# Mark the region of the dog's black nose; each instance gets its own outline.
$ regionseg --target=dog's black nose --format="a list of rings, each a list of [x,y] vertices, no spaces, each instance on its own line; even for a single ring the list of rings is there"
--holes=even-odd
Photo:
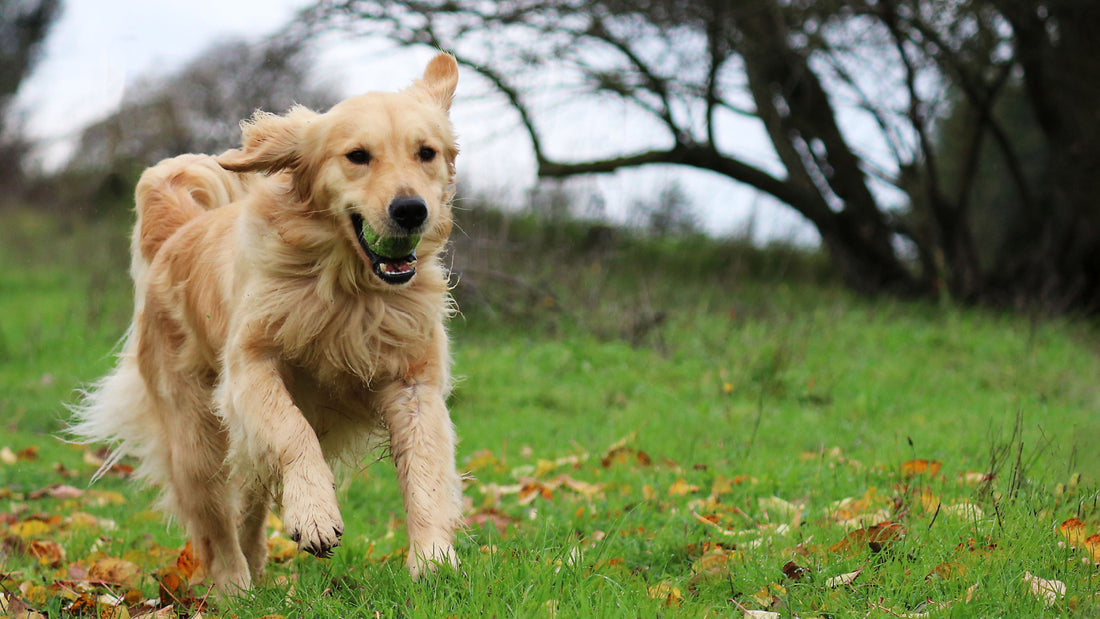
[[[428,211],[425,203],[420,197],[398,197],[388,206],[388,212],[390,217],[397,225],[406,230],[413,230],[421,226],[427,217]]]

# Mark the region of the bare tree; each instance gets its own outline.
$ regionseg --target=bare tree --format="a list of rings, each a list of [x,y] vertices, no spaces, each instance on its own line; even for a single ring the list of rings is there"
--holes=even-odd
[[[774,197],[798,211],[817,228],[827,251],[849,284],[860,290],[931,296],[945,289],[958,300],[1039,303],[1050,309],[1100,310],[1100,210],[1092,206],[1100,154],[1097,79],[1100,57],[1088,43],[1100,28],[1100,3],[1071,0],[636,0],[522,0],[497,4],[470,0],[344,1],[318,3],[298,21],[304,37],[332,29],[451,49],[463,64],[485,77],[514,107],[531,142],[541,177],[560,177],[655,164],[677,164],[713,171]],[[545,146],[551,113],[537,104],[539,88],[529,75],[556,76],[569,96],[622,101],[648,116],[658,129],[649,148],[580,160],[559,156]],[[977,161],[986,147],[996,151],[1023,206],[1016,254],[984,263],[975,247],[971,202]],[[994,115],[994,106],[1014,78],[1023,82],[1048,144],[1047,181],[1039,187],[1025,174],[1012,132]],[[770,141],[778,166],[755,163],[723,132],[734,116],[758,118]],[[938,132],[954,100],[972,117],[963,137],[962,171],[943,169],[937,151]]]
[[[60,13],[61,5],[60,0],[0,0],[0,186],[6,199],[22,182],[22,164],[30,146],[13,121],[12,101],[24,79],[28,76],[39,59],[41,46]]]
[[[326,109],[339,99],[326,85],[311,83],[312,57],[307,48],[278,41],[255,44],[239,41],[230,41],[213,46],[176,74],[148,79],[131,90],[115,113],[85,129],[69,167],[81,169],[102,169],[130,165],[147,166],[163,158],[189,152],[216,153],[239,144],[240,136],[239,122],[258,108],[281,113],[297,103],[317,109]]]

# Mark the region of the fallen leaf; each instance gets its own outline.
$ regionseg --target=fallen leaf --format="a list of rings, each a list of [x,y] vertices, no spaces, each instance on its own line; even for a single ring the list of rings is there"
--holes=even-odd
[[[750,619],[776,619],[781,617],[780,613],[770,611],[758,610],[743,610],[744,614],[743,617]]]
[[[851,572],[832,577],[826,580],[825,585],[828,588],[835,588],[849,584],[855,580],[863,570],[861,569]]]
[[[47,523],[40,520],[29,520],[22,522],[16,523],[9,526],[9,531],[13,534],[23,539],[27,539],[33,537],[45,534],[51,530],[51,526]]]
[[[50,567],[59,567],[65,562],[66,556],[64,548],[56,542],[45,540],[32,540],[28,546],[27,552],[38,560],[39,564]]]
[[[941,463],[938,461],[932,461],[921,459],[917,459],[902,463],[901,468],[902,476],[908,478],[921,474],[925,474],[929,477],[933,477],[941,470]]]
[[[810,569],[799,565],[793,561],[789,561],[782,567],[782,571],[785,577],[793,581],[800,581],[810,575],[811,571]]]
[[[1072,547],[1079,547],[1084,544],[1086,537],[1086,527],[1085,523],[1076,517],[1071,517],[1059,525],[1058,530],[1061,535],[1066,538],[1068,544]]]
[[[89,569],[88,575],[90,579],[112,584],[133,587],[137,586],[142,576],[142,569],[135,563],[115,557],[106,557],[95,562]]]
[[[470,472],[475,472],[489,468],[500,471],[504,470],[503,463],[493,454],[491,450],[483,449],[472,454],[467,462],[466,467]]]
[[[1047,606],[1052,606],[1065,595],[1066,587],[1063,582],[1056,580],[1046,580],[1033,575],[1029,572],[1025,571],[1022,581],[1029,585],[1031,594],[1043,599]]]
[[[699,491],[700,487],[687,482],[683,478],[679,478],[671,485],[668,491],[668,496],[684,496],[688,494],[694,493]]]
[[[176,559],[176,565],[183,577],[190,581],[194,576],[200,567],[200,563],[194,551],[191,541],[188,540]]]
[[[284,563],[293,559],[298,555],[298,544],[290,539],[280,535],[268,538],[267,541],[267,554],[268,560],[278,563]]]
[[[858,529],[851,532],[838,542],[829,548],[831,552],[857,553],[868,547],[873,552],[878,552],[884,549],[894,542],[904,537],[907,532],[903,525],[888,521],[871,527]]]
[[[603,468],[609,468],[613,465],[618,464],[635,464],[639,466],[646,467],[651,466],[652,460],[649,455],[642,451],[631,447],[620,446],[612,449],[605,453],[600,462]]]
[[[45,497],[60,499],[65,499],[78,498],[84,494],[83,490],[67,485],[59,484],[55,484],[45,488],[34,491],[27,495],[29,499],[39,499]]]
[[[984,518],[984,513],[979,506],[966,501],[965,501],[942,507],[941,511],[946,515],[972,522],[980,520]]]
[[[480,527],[487,523],[493,525],[499,533],[504,534],[508,528],[519,521],[495,508],[487,508],[474,513],[467,517],[465,521],[467,526],[471,528]]]
[[[663,582],[656,585],[647,587],[647,594],[651,599],[662,600],[665,607],[680,606],[683,599],[681,591],[676,587],[667,582]]]
[[[5,446],[6,447],[0,448],[0,463],[8,465],[13,465],[17,463],[18,459],[16,455],[9,447]]]
[[[1094,562],[1100,562],[1100,534],[1093,534],[1084,540],[1082,547],[1090,553]]]

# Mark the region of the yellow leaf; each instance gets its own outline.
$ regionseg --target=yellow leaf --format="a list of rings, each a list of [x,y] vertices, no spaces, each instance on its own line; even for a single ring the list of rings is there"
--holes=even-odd
[[[491,467],[496,468],[502,465],[500,460],[493,454],[491,450],[483,449],[472,454],[466,466],[470,472],[476,472]]]
[[[539,459],[536,464],[536,467],[534,475],[536,477],[541,477],[557,468],[555,462],[543,459]]]
[[[663,582],[646,588],[649,598],[657,600],[662,600],[665,607],[675,606],[680,606],[683,599],[681,591],[676,587],[667,582]]]
[[[684,496],[688,494],[698,492],[700,488],[698,486],[690,484],[680,477],[669,489],[667,493],[671,496]]]
[[[712,484],[711,493],[712,496],[716,496],[728,493],[732,491],[734,484],[734,480],[723,475],[718,474]]]
[[[1094,562],[1100,562],[1100,534],[1093,534],[1084,540],[1082,547],[1090,553]]]
[[[27,539],[36,536],[49,532],[51,527],[45,522],[37,520],[30,520],[10,525],[9,530],[11,533],[23,539]]]
[[[17,463],[18,459],[16,455],[9,447],[5,446],[6,447],[0,448],[0,462],[7,465],[13,465]]]
[[[655,500],[658,496],[657,492],[652,485],[647,484],[642,487],[643,500],[648,501]]]
[[[268,538],[267,542],[268,554],[268,560],[280,563],[286,562],[297,556],[298,552],[298,544],[287,538],[279,536]]]
[[[127,499],[121,493],[110,491],[89,490],[86,495],[93,500],[94,504],[98,506],[115,505],[127,504]]]
[[[1059,525],[1059,533],[1066,538],[1068,544],[1072,547],[1077,547],[1082,546],[1085,541],[1086,535],[1085,523],[1076,517],[1068,519]]]
[[[928,489],[923,489],[921,493],[921,502],[924,509],[927,513],[934,513],[940,508],[941,502],[937,496]]]

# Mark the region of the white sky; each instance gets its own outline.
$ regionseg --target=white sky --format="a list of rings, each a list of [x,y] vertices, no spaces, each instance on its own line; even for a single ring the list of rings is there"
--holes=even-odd
[[[27,134],[43,142],[42,161],[48,166],[64,161],[82,127],[111,113],[122,99],[127,87],[143,76],[171,73],[217,41],[230,38],[258,39],[279,29],[312,0],[68,0],[46,43],[43,58],[19,94],[17,106],[25,114]],[[590,186],[603,194],[610,216],[623,220],[633,200],[648,197],[677,178],[682,182],[707,230],[719,234],[742,234],[753,219],[755,240],[794,240],[805,243],[816,243],[816,233],[794,212],[716,175],[670,167],[652,167],[593,178]],[[461,178],[474,189],[517,199],[534,183],[534,156],[515,115],[498,98],[486,100],[486,86],[464,71],[453,115],[463,149],[459,169]],[[424,49],[378,54],[387,43],[360,40],[329,44],[319,58],[318,76],[349,94],[371,90],[394,90],[416,78],[433,51]],[[605,151],[607,143],[637,143],[637,126],[598,113],[579,116],[547,140],[553,156],[568,161],[568,152]]]

